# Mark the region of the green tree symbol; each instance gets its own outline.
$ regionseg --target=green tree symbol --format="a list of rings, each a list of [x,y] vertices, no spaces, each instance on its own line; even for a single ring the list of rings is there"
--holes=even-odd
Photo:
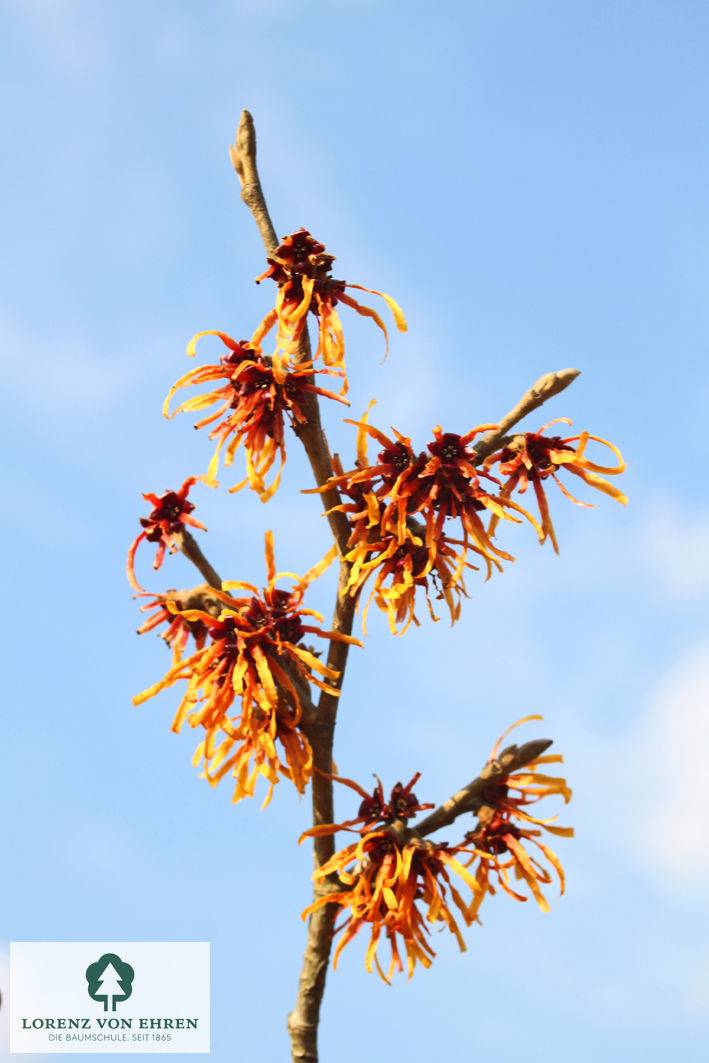
[[[89,996],[96,1001],[103,1001],[105,1011],[111,1010],[116,1011],[116,1003],[124,1001],[131,996],[134,970],[130,965],[124,962],[116,954],[108,953],[87,968],[86,975]]]

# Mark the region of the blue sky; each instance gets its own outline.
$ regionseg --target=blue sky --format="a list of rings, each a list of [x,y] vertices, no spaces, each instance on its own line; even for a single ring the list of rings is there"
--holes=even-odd
[[[601,496],[593,512],[554,500],[561,552],[515,541],[516,562],[501,578],[474,583],[457,627],[427,623],[398,640],[374,617],[365,650],[352,655],[337,729],[339,769],[366,782],[376,770],[390,784],[420,771],[419,797],[438,802],[478,772],[499,732],[528,711],[545,713],[527,732],[554,737],[576,795],[562,817],[578,834],[556,846],[568,872],[568,892],[547,914],[493,897],[463,956],[441,936],[433,969],[388,988],[363,970],[363,943],[351,945],[328,983],[321,1040],[323,1060],[465,1058],[472,1053],[517,1049],[527,1062],[699,1059],[706,1041],[709,997],[705,899],[709,882],[705,748],[707,742],[709,522],[702,472],[709,380],[707,364],[709,242],[706,47],[709,11],[701,0],[479,0],[441,5],[393,0],[120,3],[5,0],[0,13],[0,112],[3,138],[0,345],[5,383],[7,660],[2,767],[5,871],[0,888],[3,940],[211,940],[213,1057],[287,1059],[285,1016],[294,999],[305,935],[298,914],[308,901],[310,854],[294,840],[308,824],[309,804],[279,785],[270,809],[231,804],[228,783],[212,791],[191,766],[193,735],[171,735],[174,691],[134,710],[130,698],[165,672],[169,656],[155,637],[135,638],[138,615],[124,576],[125,554],[144,509],[141,491],[161,491],[206,468],[211,448],[186,419],[165,422],[159,410],[170,383],[189,368],[183,350],[195,331],[212,328],[247,337],[266,311],[271,293],[252,284],[264,255],[226,154],[243,106],[256,117],[262,178],[279,235],[305,224],[337,256],[336,275],[395,295],[410,322],[383,365],[380,335],[364,321],[345,319],[353,416],[377,395],[376,424],[398,427],[423,447],[435,423],[459,433],[501,416],[543,372],[575,365],[583,375],[528,426],[562,415],[622,447],[627,510]],[[194,491],[210,557],[226,578],[263,581],[263,533],[273,528],[280,567],[305,571],[329,545],[304,464],[291,445],[283,486],[266,508],[250,493]],[[143,554],[139,575],[157,590],[196,583],[185,560],[174,557],[153,577]],[[353,431],[326,410],[332,448],[351,454]],[[330,614],[332,585],[313,589],[315,605]]]

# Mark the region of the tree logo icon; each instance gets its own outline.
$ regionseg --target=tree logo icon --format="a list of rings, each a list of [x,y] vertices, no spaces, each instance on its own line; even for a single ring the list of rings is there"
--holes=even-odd
[[[105,1011],[115,1011],[117,1002],[125,1001],[131,996],[134,970],[130,965],[124,962],[115,954],[107,953],[87,968],[86,975],[89,996],[94,1000],[103,1002]]]

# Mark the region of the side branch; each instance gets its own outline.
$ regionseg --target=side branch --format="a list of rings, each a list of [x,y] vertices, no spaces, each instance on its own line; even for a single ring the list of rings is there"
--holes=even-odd
[[[196,540],[187,529],[184,528],[173,535],[174,541],[182,553],[192,562],[209,585],[217,590],[221,590],[222,582],[216,571],[206,558]]]
[[[571,368],[545,374],[535,384],[520,400],[517,404],[500,422],[497,428],[487,433],[472,448],[476,453],[475,464],[482,462],[487,456],[495,451],[508,431],[528,414],[565,389],[578,377],[581,371]]]
[[[503,750],[497,758],[487,763],[478,776],[412,828],[412,833],[423,837],[451,824],[457,817],[465,813],[476,811],[478,800],[490,784],[524,767],[544,753],[553,744],[551,739],[540,739],[527,742],[520,746],[512,745]]]

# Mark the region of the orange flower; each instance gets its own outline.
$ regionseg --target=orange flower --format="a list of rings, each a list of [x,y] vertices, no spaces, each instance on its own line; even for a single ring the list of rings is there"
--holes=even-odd
[[[572,424],[568,418],[558,418],[544,426],[537,433],[525,433],[514,437],[511,443],[486,459],[484,464],[487,468],[499,462],[499,472],[508,478],[501,493],[506,499],[516,488],[522,495],[531,483],[535,493],[541,519],[539,534],[541,544],[549,537],[557,554],[558,546],[542,481],[551,477],[565,496],[578,505],[590,508],[590,504],[577,500],[558,479],[557,473],[563,469],[579,477],[586,483],[625,505],[628,500],[623,493],[598,474],[617,475],[626,469],[619,451],[611,442],[585,432],[568,438],[550,437],[541,434],[553,423]],[[584,456],[589,439],[598,442],[611,449],[618,459],[618,465],[609,467],[593,463]],[[493,535],[498,517],[493,516],[488,532]]]
[[[188,346],[188,355],[194,355],[197,340],[203,335],[218,335],[229,351],[221,357],[220,365],[202,366],[184,375],[172,387],[163,407],[164,416],[171,417],[180,412],[203,410],[220,403],[219,408],[194,424],[197,429],[218,421],[208,434],[211,440],[219,440],[207,472],[207,480],[214,483],[222,449],[227,443],[223,465],[231,466],[237,449],[243,441],[246,455],[247,477],[229,490],[238,491],[248,483],[264,502],[275,494],[286,458],[284,430],[285,418],[294,426],[306,422],[304,410],[309,395],[316,394],[348,404],[343,397],[329,390],[314,385],[312,364],[308,363],[288,372],[279,364],[263,356],[259,345],[243,341],[238,343],[222,332],[206,331],[196,335]],[[179,388],[225,378],[227,383],[213,391],[185,401],[170,414],[169,402]],[[280,466],[274,481],[268,487],[264,479],[280,454]],[[320,370],[330,375],[342,375],[330,370]]]
[[[537,770],[540,766],[563,761],[560,755],[542,755],[522,769],[492,783],[480,797],[479,826],[466,836],[466,841],[474,845],[474,855],[469,864],[477,857],[479,862],[475,878],[481,891],[470,913],[475,916],[480,903],[486,892],[496,893],[489,877],[494,874],[501,889],[520,902],[528,898],[510,887],[509,871],[513,872],[517,880],[526,884],[542,910],[549,911],[549,905],[539,886],[552,882],[550,871],[540,863],[538,856],[532,857],[525,847],[525,843],[536,848],[556,873],[560,886],[560,893],[564,893],[564,872],[558,858],[552,850],[538,839],[544,831],[563,837],[573,837],[573,828],[556,827],[552,820],[535,818],[526,809],[546,796],[560,795],[567,804],[572,794],[563,778],[546,775]],[[501,741],[513,728],[509,728],[493,748],[489,761],[496,759]],[[517,722],[513,727],[529,720],[542,720],[540,715],[531,715]]]
[[[180,609],[171,602],[167,607],[188,622],[202,622],[207,626],[210,642],[186,659],[176,662],[163,679],[133,699],[137,706],[182,679],[188,684],[171,729],[178,733],[186,720],[192,728],[201,726],[207,734],[195,757],[205,760],[205,776],[215,784],[230,770],[237,774],[236,800],[250,790],[243,785],[244,752],[247,747],[258,762],[271,765],[264,772],[273,784],[273,769],[279,770],[270,747],[278,737],[284,747],[288,769],[294,782],[302,789],[310,769],[310,752],[305,737],[292,738],[302,712],[298,686],[312,684],[337,696],[338,692],[330,683],[338,674],[324,665],[314,653],[300,644],[306,634],[361,645],[358,640],[302,621],[312,618],[322,623],[322,615],[302,606],[306,586],[324,571],[336,555],[335,547],[301,579],[290,573],[276,573],[273,551],[272,533],[266,535],[267,586],[260,595],[255,586],[241,581],[224,583],[224,590],[241,589],[250,593],[238,599],[219,591],[210,591],[223,605],[218,620],[202,609]],[[284,576],[291,576],[297,581],[290,591],[278,589],[275,584]],[[238,699],[237,711],[231,708]]]
[[[140,593],[144,589],[138,584],[134,570],[134,559],[138,546],[143,539],[158,543],[158,547],[153,564],[155,570],[159,569],[163,562],[166,549],[171,553],[176,552],[178,548],[174,541],[175,534],[183,530],[186,524],[206,531],[204,525],[189,515],[196,507],[186,499],[192,485],[204,477],[188,477],[178,492],[166,490],[161,496],[150,493],[143,494],[143,498],[153,504],[153,509],[148,518],[139,518],[144,530],[138,535],[129,548],[127,563],[127,576],[132,587]]]
[[[140,612],[154,611],[137,630],[137,634],[143,634],[153,630],[161,624],[168,624],[167,629],[159,635],[173,649],[173,665],[179,661],[186,648],[189,637],[193,636],[197,650],[204,647],[208,632],[208,626],[201,620],[190,621],[178,613],[171,611],[168,604],[177,601],[168,594],[155,594],[142,591],[139,596],[147,596],[154,599],[140,606]]]
[[[219,745],[215,745],[211,758],[207,758],[208,738],[199,744],[193,758],[193,765],[198,766],[204,761],[204,777],[215,786],[229,772],[236,781],[232,802],[253,796],[259,776],[263,776],[270,785],[262,809],[268,805],[280,775],[292,781],[299,793],[303,794],[312,774],[313,759],[310,744],[297,725],[297,715],[281,705],[269,715],[256,711],[239,730],[238,737],[223,733]],[[279,757],[277,744],[282,747],[284,760]]]
[[[420,805],[410,789],[420,776],[416,775],[405,788],[399,782],[392,791],[389,801],[385,803],[381,782],[371,795],[350,780],[341,780],[364,796],[358,818],[341,825],[322,825],[305,832],[301,839],[351,828],[352,823],[363,822],[359,840],[339,851],[313,874],[317,883],[336,873],[344,888],[324,894],[303,912],[303,918],[327,904],[334,903],[348,916],[334,932],[343,934],[332,960],[335,968],[342,950],[365,924],[371,928],[365,963],[366,969],[371,972],[373,963],[382,978],[388,982],[395,971],[404,971],[400,948],[405,951],[408,975],[412,975],[417,962],[429,968],[435,953],[428,940],[429,924],[442,923],[454,934],[462,952],[466,948],[458,925],[449,907],[448,893],[467,925],[473,921],[470,905],[466,904],[453,884],[449,872],[453,872],[477,895],[480,889],[475,879],[456,858],[456,849],[415,838],[405,841],[389,827],[396,820],[404,820],[430,805]],[[391,957],[388,972],[384,973],[377,954],[382,935],[388,941]]]
[[[277,347],[288,359],[295,357],[309,310],[317,317],[319,325],[317,349],[314,358],[322,356],[325,365],[344,369],[344,338],[337,308],[338,301],[348,306],[362,316],[371,318],[384,334],[388,352],[388,334],[382,319],[373,309],[362,305],[346,293],[346,289],[356,289],[380,296],[389,305],[400,333],[407,330],[405,318],[397,303],[384,293],[334,279],[329,275],[335,257],[325,252],[325,246],[314,239],[306,229],[301,229],[285,237],[273,256],[268,258],[269,268],[255,280],[259,283],[269,277],[279,286],[275,309],[268,314],[254,335],[253,342],[260,343],[278,322]]]
[[[434,622],[438,620],[430,600],[428,580],[429,575],[437,591],[436,598],[445,600],[453,624],[460,617],[460,595],[467,595],[462,577],[463,567],[474,568],[451,544],[464,545],[458,540],[449,540],[443,535],[436,541],[432,549],[427,549],[421,538],[408,531],[404,543],[395,534],[374,532],[375,538],[360,541],[345,559],[353,563],[347,588],[352,596],[357,596],[371,576],[375,574],[374,584],[363,615],[363,627],[365,634],[367,613],[373,599],[380,610],[388,614],[389,624],[392,634],[403,634],[412,622],[420,624],[414,613],[416,590],[423,588],[430,616]]]

